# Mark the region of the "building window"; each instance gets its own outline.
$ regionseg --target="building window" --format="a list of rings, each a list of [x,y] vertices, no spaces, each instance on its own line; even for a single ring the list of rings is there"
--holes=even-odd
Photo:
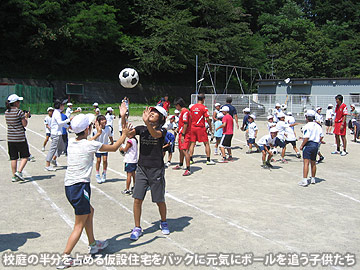
[[[359,93],[353,94],[350,93],[351,103],[360,103],[360,95]]]

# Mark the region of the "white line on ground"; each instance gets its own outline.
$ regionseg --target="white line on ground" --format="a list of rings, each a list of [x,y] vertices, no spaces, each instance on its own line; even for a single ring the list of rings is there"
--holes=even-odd
[[[338,192],[331,190],[329,190],[341,196],[345,197],[358,203],[360,203],[360,200],[358,200],[348,195]]]

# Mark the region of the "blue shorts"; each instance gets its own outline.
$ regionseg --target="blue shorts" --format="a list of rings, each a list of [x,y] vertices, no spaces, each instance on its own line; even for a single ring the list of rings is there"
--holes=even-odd
[[[316,157],[318,152],[319,146],[319,144],[315,142],[310,141],[309,140],[303,149],[303,159],[309,159],[313,161],[316,161]]]
[[[75,215],[84,215],[89,214],[91,213],[90,206],[90,198],[91,194],[90,183],[79,183],[69,186],[65,186],[65,190],[66,196],[68,200],[73,207],[75,211]]]
[[[51,133],[46,133],[47,138],[48,137],[51,137]]]
[[[108,152],[104,153],[95,153],[96,158],[101,158],[103,156],[108,156]]]
[[[266,151],[265,148],[265,146],[261,145],[259,145],[260,152],[261,151]]]
[[[281,141],[277,136],[275,142],[275,147],[279,146],[281,148],[285,148],[285,143],[282,139]]]
[[[164,148],[163,147],[163,152],[165,152],[174,153],[175,151],[175,142],[171,143],[170,144],[170,145]]]
[[[255,144],[255,138],[249,138],[247,141],[248,144]]]
[[[136,171],[137,167],[137,163],[125,163],[125,171],[128,172],[132,172]]]

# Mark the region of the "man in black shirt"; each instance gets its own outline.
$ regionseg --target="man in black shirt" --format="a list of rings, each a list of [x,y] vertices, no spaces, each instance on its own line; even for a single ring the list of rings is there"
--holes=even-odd
[[[137,240],[142,234],[142,229],[140,224],[142,204],[149,186],[151,190],[152,201],[157,203],[161,217],[160,226],[162,233],[166,235],[170,233],[166,219],[165,186],[165,168],[163,158],[162,148],[164,144],[164,140],[167,131],[162,127],[165,122],[167,114],[166,110],[160,106],[155,107],[147,107],[143,113],[143,120],[145,125],[136,127],[129,132],[129,136],[138,135],[140,136],[140,151],[137,170],[136,171],[136,179],[133,193],[134,203],[133,210],[134,214],[135,226],[130,237],[131,240]],[[126,109],[125,103],[121,104],[120,114],[122,119],[122,123],[126,123],[125,119]]]

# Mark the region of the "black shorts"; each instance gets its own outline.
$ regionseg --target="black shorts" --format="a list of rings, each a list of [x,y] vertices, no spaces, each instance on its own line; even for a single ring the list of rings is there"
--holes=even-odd
[[[286,139],[285,144],[285,145],[290,144],[294,147],[296,147],[296,141],[287,141]]]
[[[138,166],[136,170],[136,177],[135,186],[133,192],[133,198],[137,199],[144,200],[148,187],[150,187],[151,192],[152,202],[156,203],[159,202],[165,202],[165,167],[157,168]]]
[[[332,126],[333,122],[332,120],[325,120],[325,126]]]
[[[75,215],[83,215],[90,214],[91,212],[90,201],[91,191],[90,187],[90,183],[85,183],[81,182],[70,186],[65,186],[65,190],[66,196],[68,200],[73,207],[75,212]]]
[[[282,140],[277,137],[276,138],[275,143],[275,147],[279,146],[281,148],[285,148],[286,144],[285,146],[285,141]]]
[[[223,135],[219,144],[220,147],[229,148],[231,148],[231,142],[233,135],[234,134],[223,134]]]
[[[16,160],[20,158],[26,158],[30,157],[30,154],[28,145],[26,140],[23,142],[8,142],[8,151],[10,159],[11,160]]]

